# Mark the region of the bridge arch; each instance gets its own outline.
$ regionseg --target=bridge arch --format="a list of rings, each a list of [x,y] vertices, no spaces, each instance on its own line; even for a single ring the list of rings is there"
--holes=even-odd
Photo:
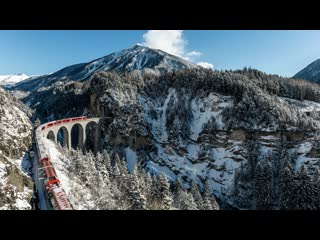
[[[101,126],[102,122],[100,122],[101,118],[93,118],[89,119],[76,118],[63,119],[47,123],[48,124],[41,125],[41,130],[40,130],[43,134],[42,136],[49,139],[54,140],[56,144],[60,144],[61,146],[66,147],[70,150],[72,146],[72,148],[79,148],[85,150],[90,150],[96,153],[100,148],[100,144]]]
[[[80,148],[78,149],[82,149],[84,145],[84,130],[82,125],[78,123],[77,123],[73,125],[71,129],[71,147],[75,149]]]
[[[65,126],[61,126],[63,127],[60,127],[57,133],[57,143],[58,143],[63,147],[68,147],[66,148],[70,149],[69,146],[71,145],[69,145],[70,143],[69,138],[69,134],[68,130]]]
[[[47,139],[52,140],[50,141],[56,142],[56,140],[54,132],[51,130],[50,130],[47,135]]]

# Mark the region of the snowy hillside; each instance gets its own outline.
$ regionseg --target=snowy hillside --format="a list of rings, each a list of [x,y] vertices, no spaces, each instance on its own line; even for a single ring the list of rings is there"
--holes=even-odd
[[[0,209],[31,209],[29,202],[31,198],[33,190],[33,184],[31,178],[27,173],[30,173],[28,156],[26,152],[31,145],[32,125],[27,114],[30,114],[30,111],[0,87]]]
[[[45,138],[46,145],[56,172],[66,194],[74,209],[81,210],[95,210],[99,209],[118,210],[167,210],[171,209],[198,210],[216,210],[220,208],[208,186],[202,195],[196,185],[189,191],[184,190],[178,182],[174,189],[169,189],[169,184],[165,175],[161,174],[156,177],[151,177],[144,169],[135,167],[132,171],[128,171],[130,167],[130,161],[134,158],[134,152],[130,150],[120,159],[119,155],[115,154],[112,159],[106,151],[95,156],[88,151],[85,155],[80,151],[71,150],[70,152],[56,145],[51,141]]]
[[[29,78],[30,77],[24,74],[18,74],[16,75],[0,75],[0,85],[4,85],[8,86],[13,85],[22,81]]]
[[[70,66],[51,74],[30,79],[14,86],[14,90],[33,91],[48,87],[57,82],[60,81],[64,82],[73,80],[80,81],[87,79],[95,73],[101,71],[115,71],[123,74],[129,72],[134,72],[133,74],[140,76],[146,73],[150,73],[158,75],[164,73],[183,69],[200,68],[199,66],[176,56],[167,53],[160,50],[145,47],[138,45],[134,46],[92,61],[88,63],[77,64]]]
[[[299,100],[287,98],[281,97],[279,98],[282,102],[283,101],[287,102],[290,106],[295,107],[300,111],[305,112],[320,111],[320,103],[306,100],[301,101]]]
[[[246,69],[239,71],[214,71],[203,69],[186,69],[175,74],[149,75],[139,78],[133,75],[121,75],[107,71],[94,74],[90,79],[83,81],[60,82],[47,89],[37,92],[33,98],[26,98],[28,104],[36,109],[38,115],[43,121],[81,115],[94,116],[103,116],[111,118],[102,127],[103,150],[107,150],[111,155],[118,153],[126,157],[131,171],[134,164],[140,164],[151,174],[165,173],[170,182],[174,182],[178,179],[184,187],[189,188],[194,181],[201,189],[208,183],[223,208],[237,208],[254,209],[253,176],[250,169],[254,169],[260,159],[262,163],[271,156],[277,183],[281,149],[287,147],[292,167],[298,172],[303,163],[311,167],[319,163],[320,150],[317,145],[317,135],[320,128],[319,99],[320,87],[314,84],[262,73],[256,70]],[[243,175],[242,185],[237,185],[239,172]],[[279,208],[279,200],[275,200],[271,208]],[[242,193],[235,197],[237,191]]]

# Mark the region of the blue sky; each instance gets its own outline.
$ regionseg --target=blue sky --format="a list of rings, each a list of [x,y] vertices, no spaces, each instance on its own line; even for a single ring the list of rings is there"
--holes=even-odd
[[[156,48],[160,48],[195,62],[209,66],[213,65],[215,69],[237,69],[249,66],[269,73],[273,73],[285,76],[291,76],[312,62],[320,57],[320,31],[234,31],[229,30],[221,31],[179,30],[169,31],[124,30],[118,31],[19,31],[6,31],[0,30],[0,75],[23,73],[30,75],[44,74],[56,71],[66,66],[78,63],[90,61],[116,51],[132,46],[137,43]]]

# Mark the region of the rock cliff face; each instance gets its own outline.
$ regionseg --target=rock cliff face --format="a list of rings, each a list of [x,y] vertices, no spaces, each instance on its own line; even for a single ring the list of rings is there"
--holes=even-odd
[[[19,102],[13,97],[0,88],[0,209],[30,209],[31,207],[29,203],[32,195],[33,184],[30,176],[27,174],[30,169],[30,164],[28,157],[25,153],[31,145],[32,135],[32,125],[29,119],[31,113],[29,109]]]

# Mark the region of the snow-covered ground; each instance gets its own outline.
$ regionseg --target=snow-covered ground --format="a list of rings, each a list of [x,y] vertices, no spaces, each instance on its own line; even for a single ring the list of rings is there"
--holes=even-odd
[[[24,158],[26,157],[23,157],[19,159],[10,159],[6,158],[7,164],[1,161],[0,162],[0,191],[6,194],[4,198],[9,200],[9,203],[7,203],[2,206],[0,206],[0,210],[8,210],[13,209],[26,210],[30,210],[31,206],[28,200],[33,191],[31,188],[24,186],[22,190],[23,191],[19,191],[15,185],[16,184],[12,184],[10,180],[8,180],[9,177],[7,168],[12,168],[11,163],[15,164],[19,170],[21,166],[24,169],[29,167],[31,163]],[[30,178],[26,172],[21,172],[26,178]]]
[[[222,116],[221,113],[225,107],[232,105],[233,98],[228,96],[224,96],[216,94],[210,93],[209,96],[203,99],[193,99],[191,102],[191,106],[193,114],[193,120],[190,127],[191,131],[191,136],[189,137],[193,140],[197,140],[199,136],[203,129],[204,124],[208,123],[213,117],[218,129],[223,129],[224,124],[222,120]]]
[[[147,99],[144,98],[144,96],[140,95],[138,97],[144,109],[147,113],[151,110],[152,110],[156,111],[157,117],[157,119],[153,119],[149,114],[144,114],[146,122],[150,124],[151,126],[152,131],[153,135],[158,142],[166,142],[168,139],[168,135],[166,127],[167,114],[166,116],[168,104],[173,98],[173,102],[176,103],[178,99],[177,100],[177,95],[175,89],[170,88],[168,91],[168,94],[164,101],[165,102],[156,102],[155,105]]]
[[[301,101],[299,100],[289,98],[279,97],[277,98],[280,99],[278,100],[287,102],[290,106],[295,107],[299,110],[303,112],[320,111],[320,103],[315,102],[306,100]]]
[[[92,197],[89,191],[86,191],[85,186],[77,181],[77,176],[73,175],[68,168],[69,168],[71,163],[69,158],[63,154],[61,152],[56,144],[50,140],[44,138],[43,141],[49,154],[54,168],[58,178],[60,180],[62,187],[74,209],[82,210],[85,209],[93,209],[95,204],[91,201]],[[78,201],[80,200],[79,193],[86,198],[81,200],[83,201]]]

